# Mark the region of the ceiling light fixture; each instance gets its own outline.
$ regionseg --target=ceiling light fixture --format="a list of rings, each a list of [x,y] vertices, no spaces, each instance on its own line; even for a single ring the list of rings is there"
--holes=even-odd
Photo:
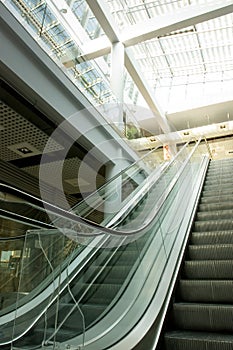
[[[33,153],[33,151],[26,147],[20,147],[22,148],[17,148],[17,150],[23,154],[26,154]]]

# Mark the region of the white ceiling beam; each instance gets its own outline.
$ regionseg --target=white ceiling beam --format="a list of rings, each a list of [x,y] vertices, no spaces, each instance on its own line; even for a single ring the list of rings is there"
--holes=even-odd
[[[134,56],[131,50],[131,48],[127,48],[126,50],[125,48],[125,64],[126,68],[133,79],[138,89],[141,93],[149,107],[156,116],[158,122],[161,128],[164,132],[165,133],[167,133],[171,131],[166,117],[154,95],[154,94],[143,75],[137,61],[134,58]]]
[[[120,38],[120,32],[113,16],[109,10],[109,8],[106,2],[102,0],[95,0],[97,1],[90,0],[86,0],[86,1],[93,13],[97,20],[100,24],[104,32],[109,39],[111,43],[113,43],[121,41]]]
[[[80,47],[82,53],[81,58],[82,56],[85,60],[89,60],[97,58],[110,53],[111,51],[111,44],[108,38],[109,37],[102,36],[100,37],[92,40],[88,40],[82,45]]]
[[[223,0],[221,1],[214,1],[210,3],[202,5],[190,5],[176,11],[172,13],[160,16],[157,16],[141,23],[134,25],[128,27],[124,29],[124,34],[121,39],[125,46],[126,47],[132,46],[144,41],[152,39],[156,37],[170,33],[199,23],[213,19],[233,12],[233,0]]]

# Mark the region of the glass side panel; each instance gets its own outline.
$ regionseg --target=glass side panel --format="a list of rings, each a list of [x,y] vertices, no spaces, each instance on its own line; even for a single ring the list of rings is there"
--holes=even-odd
[[[27,254],[27,249],[24,250],[24,242],[26,231],[33,227],[28,225],[8,219],[0,217],[0,283],[0,315],[3,314],[5,309],[14,304],[18,297],[22,297],[24,295],[19,295],[19,282],[21,269],[21,265],[22,261]]]
[[[16,327],[14,333],[16,337],[36,320],[40,312],[43,314],[48,307],[48,301],[53,293],[57,293],[57,286],[55,287],[54,281],[67,266],[76,259],[84,248],[93,241],[93,237],[77,237],[76,232],[86,234],[93,233],[99,234],[98,230],[91,228],[84,224],[62,218],[60,216],[50,212],[48,215],[46,210],[30,203],[24,202],[1,201],[1,208],[8,212],[16,213],[21,217],[30,218],[35,220],[49,223],[51,219],[59,229],[49,230],[30,230],[31,227],[26,225],[20,232],[23,236],[21,240],[21,250],[14,252],[11,258],[8,251],[3,254],[3,259],[8,259],[8,266],[5,262],[5,270],[13,277],[6,279],[14,285],[10,298],[9,290],[7,290],[8,297],[2,295],[2,308],[1,313],[3,317],[3,323],[0,327],[3,335],[2,340],[3,343],[11,338],[15,315],[15,302],[17,305],[17,315],[19,309],[25,305],[29,305],[44,289],[48,291],[49,299],[42,302],[37,302],[40,306],[35,313],[33,306],[30,312],[29,323],[22,310],[23,315],[19,317],[19,328]],[[119,190],[122,194],[122,202],[125,202],[132,193],[152,171],[160,163],[155,160],[152,165],[147,167],[146,163],[147,155],[145,161],[141,160],[123,172],[112,181],[113,187],[107,185],[100,189],[96,196],[97,200],[91,200],[82,211],[84,217],[91,218],[92,213],[98,211],[98,206],[103,207],[106,211],[106,204],[114,194],[114,190],[118,186]],[[6,325],[4,322],[4,315],[9,318]],[[24,243],[24,236],[27,229],[26,241]],[[98,241],[92,245],[98,247]],[[106,216],[103,223],[108,222]],[[9,258],[11,261],[9,266]]]

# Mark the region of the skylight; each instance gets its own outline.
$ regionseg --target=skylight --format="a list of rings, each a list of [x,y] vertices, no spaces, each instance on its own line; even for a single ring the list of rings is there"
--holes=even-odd
[[[101,1],[97,0],[96,4],[101,3],[114,18],[116,28],[122,38],[133,29],[136,33],[144,28],[144,24],[151,20],[151,24],[161,23],[161,30],[153,37],[144,41],[140,40],[137,42],[123,41],[125,47],[129,46],[136,61],[143,75],[143,79],[160,102],[164,111],[180,109],[180,104],[189,109],[195,97],[197,102],[204,103],[204,98],[208,98],[208,103],[218,100],[231,99],[233,84],[233,14],[231,13],[210,19],[208,14],[199,22],[192,23],[192,9],[204,9],[218,4],[224,6],[229,3],[232,7],[231,1],[195,0],[111,0]],[[103,48],[104,56],[98,57],[93,48],[92,59],[87,58],[84,48],[86,44],[95,43],[101,48],[101,44],[95,41],[100,37],[104,38],[109,36],[95,15],[95,2],[86,0],[62,0],[58,1],[28,0],[13,0],[4,2],[13,5],[25,20],[25,24],[29,25],[36,40],[42,42],[44,47],[52,58],[62,63],[70,77],[85,94],[96,104],[103,104],[116,99],[110,88],[110,72],[111,60],[109,56],[111,45],[110,41]],[[187,13],[186,23],[184,27],[177,25],[175,30],[163,31],[162,27],[167,18],[178,18],[182,11]],[[126,93],[133,97],[133,104],[141,100],[137,87],[133,86],[134,76],[125,74]]]

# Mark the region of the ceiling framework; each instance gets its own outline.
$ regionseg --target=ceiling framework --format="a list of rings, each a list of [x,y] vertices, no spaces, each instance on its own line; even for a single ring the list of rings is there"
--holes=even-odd
[[[191,84],[197,82],[232,80],[233,64],[233,1],[208,2],[192,1],[141,1],[108,0],[107,2],[120,32],[118,40],[122,41],[125,47],[133,46],[132,52],[142,71],[144,77],[152,88],[159,86],[168,86],[173,82],[177,84]],[[87,0],[90,7],[102,23],[103,18],[92,1]],[[94,58],[94,51],[86,54]],[[102,6],[104,1],[99,0],[98,3]],[[105,34],[111,39],[106,28]]]
[[[137,89],[158,120],[162,129],[166,132],[170,130],[166,117],[169,110],[162,104],[159,92],[169,95],[173,94],[173,88],[183,87],[183,91],[190,87],[198,88],[201,83],[203,87],[218,83],[218,97],[225,97],[227,88],[233,87],[233,0],[212,1],[208,0],[98,0],[61,0],[57,2],[53,0],[44,1],[40,0],[13,0],[4,2],[18,10],[24,18],[24,25],[29,26],[35,38],[44,48],[52,58],[62,64],[71,79],[90,99],[94,104],[102,104],[118,101],[111,90],[111,60],[109,54],[114,43],[121,42],[125,48],[125,66]],[[138,103],[136,98],[133,103]],[[223,89],[223,85],[228,87]]]
[[[20,22],[49,56],[60,66],[73,82],[94,105],[102,105],[118,101],[111,89],[111,48],[114,43],[122,43],[124,47],[125,67],[134,85],[144,99],[156,118],[146,119],[139,121],[139,126],[157,135],[157,121],[164,133],[170,132],[170,125],[174,125],[181,138],[187,133],[187,129],[194,129],[208,124],[219,123],[214,135],[210,134],[212,138],[217,137],[217,133],[229,138],[225,155],[232,156],[233,147],[232,142],[233,121],[232,102],[219,105],[203,106],[197,110],[191,109],[167,115],[156,97],[156,91],[160,89],[169,89],[173,86],[187,86],[214,83],[229,84],[233,90],[233,0],[212,1],[206,0],[61,0],[12,0],[2,2],[10,8]],[[16,102],[10,101],[9,94],[6,100],[6,89],[2,95],[0,128],[1,134],[1,155],[2,169],[7,164],[13,169],[12,174],[17,169],[25,180],[25,186],[31,181],[38,187],[34,179],[38,180],[41,155],[54,126],[30,106],[30,109],[14,94],[13,98]],[[81,162],[86,153],[76,144],[70,151],[64,164],[64,189],[73,205],[81,197],[76,177]],[[63,156],[63,144],[54,142],[49,150],[48,161],[41,165],[48,170],[52,163],[58,166]],[[100,168],[95,185],[99,188],[105,181],[105,169],[100,167],[96,159],[92,159],[86,170],[91,175],[93,169]],[[93,190],[91,180],[87,177],[80,179],[87,194]],[[214,145],[214,150],[221,146]],[[221,89],[217,92],[221,95]],[[187,137],[191,137],[191,131]],[[54,184],[50,183],[50,189]]]

